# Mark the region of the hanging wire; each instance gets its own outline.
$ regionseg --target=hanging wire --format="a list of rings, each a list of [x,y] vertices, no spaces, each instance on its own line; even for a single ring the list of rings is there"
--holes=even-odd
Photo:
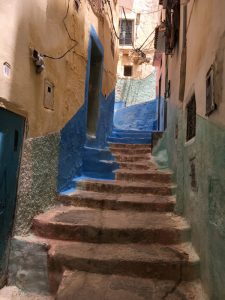
[[[66,31],[69,38],[74,44],[73,46],[72,46],[65,52],[61,55],[57,57],[52,56],[45,54],[43,54],[43,57],[55,60],[59,60],[63,58],[70,52],[79,44],[77,40],[71,37],[71,35],[68,29],[66,24],[66,20],[68,16],[70,5],[70,1],[72,0],[68,0],[67,8],[66,13],[63,19],[63,23]],[[82,57],[83,56],[77,53],[76,54]]]
[[[114,24],[114,19],[112,9],[111,4],[109,0],[105,0],[105,2],[103,3],[108,4],[109,10],[110,8],[111,23],[113,30],[117,39],[119,40],[120,38],[119,34],[118,34]]]
[[[122,8],[123,7],[127,10],[134,12],[136,15],[137,13],[144,14],[148,14],[146,15],[151,14],[153,14],[158,12],[162,10],[161,8],[157,10],[154,11],[150,11],[146,10],[136,11],[132,9],[122,6],[119,6]]]

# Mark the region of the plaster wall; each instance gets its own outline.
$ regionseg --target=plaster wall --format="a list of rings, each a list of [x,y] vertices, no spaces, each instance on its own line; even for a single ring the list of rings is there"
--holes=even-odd
[[[153,59],[154,47],[154,28],[156,27],[158,20],[158,9],[159,9],[157,0],[135,0],[131,1],[127,0],[119,0],[120,10],[120,18],[125,19],[122,7],[124,7],[127,20],[134,20],[134,30],[133,34],[134,40],[133,46],[119,46],[119,56],[118,69],[117,73],[120,78],[124,78],[124,65],[133,65],[133,72],[132,77],[137,79],[141,79],[147,77],[154,69],[150,63]],[[133,47],[138,48],[143,45],[142,50],[146,55],[148,59],[148,62],[144,60],[140,59],[140,55],[138,55],[133,51]],[[140,23],[137,21],[138,15],[136,14],[140,14]]]
[[[0,97],[5,100],[3,105],[15,110],[18,109],[27,115],[29,127],[28,133],[28,137],[42,136],[49,133],[57,132],[67,123],[83,104],[84,98],[88,44],[89,40],[91,24],[93,25],[102,43],[105,50],[102,93],[107,96],[114,88],[116,80],[116,70],[117,52],[113,57],[111,49],[111,27],[108,16],[97,16],[93,11],[90,4],[87,0],[82,1],[79,11],[77,12],[71,0],[68,16],[65,22],[72,37],[78,42],[77,47],[62,59],[56,60],[45,58],[45,70],[40,74],[36,74],[30,55],[30,47],[50,56],[57,57],[61,55],[75,44],[69,38],[63,25],[63,19],[66,13],[67,5],[68,1],[54,0],[47,0],[35,1],[23,0],[21,1],[11,0],[1,2],[0,19],[1,28],[4,28],[1,34],[2,42],[0,46],[0,64],[1,68],[0,77]],[[43,106],[44,88],[44,80],[47,79],[53,83],[55,88],[54,93],[54,110],[45,109]],[[11,77],[7,78],[3,76],[2,67],[5,61],[11,65]],[[115,23],[117,22],[115,2],[111,1],[114,15]]]
[[[112,32],[109,8],[105,6],[105,15],[97,12],[88,0],[81,1],[78,12],[71,0],[43,0],[37,1],[23,0],[19,1],[13,0],[8,1],[2,0],[0,14],[0,25],[3,29],[1,35],[2,41],[0,47],[0,106],[26,117],[27,124],[22,157],[18,191],[17,208],[15,220],[15,234],[25,234],[29,231],[33,216],[53,205],[57,191],[57,183],[60,171],[60,153],[66,155],[63,160],[67,162],[67,175],[71,178],[78,173],[82,164],[83,148],[86,136],[86,130],[88,70],[89,49],[91,30],[97,36],[104,52],[104,59],[102,67],[102,78],[100,94],[100,101],[98,139],[98,145],[105,145],[107,132],[111,131],[114,100],[114,90],[116,81],[117,49],[117,41]],[[72,47],[77,42],[76,47],[61,59],[55,59],[45,58],[45,69],[41,74],[37,74],[31,57],[30,48],[36,49],[41,53],[55,58],[59,57]],[[53,110],[44,108],[44,83],[46,79],[54,85],[54,105]],[[115,1],[110,1],[116,27],[118,23],[118,8]],[[3,65],[6,61],[11,67],[10,77],[3,76]],[[63,22],[69,2],[68,17],[64,20],[71,36],[76,42],[70,40]],[[110,45],[114,41],[114,52]],[[65,141],[68,145],[61,145]],[[61,151],[66,147],[66,152]],[[66,132],[64,137],[62,132]]]
[[[200,257],[201,263],[201,276],[204,287],[208,294],[210,299],[225,299],[224,262],[225,243],[224,234],[225,230],[224,217],[225,204],[224,197],[224,157],[225,125],[224,115],[225,97],[223,85],[224,79],[225,55],[224,41],[225,33],[225,3],[221,1],[200,0],[196,1],[191,0],[187,7],[188,14],[187,21],[187,57],[185,91],[183,103],[179,98],[179,89],[182,46],[182,30],[183,14],[181,6],[181,21],[179,45],[176,49],[172,57],[168,57],[169,79],[171,83],[171,93],[168,102],[168,127],[162,139],[154,149],[154,154],[157,161],[162,162],[173,170],[175,179],[177,183],[177,212],[184,215],[192,226],[192,242]],[[209,117],[205,117],[206,105],[206,74],[213,63],[215,70],[214,86],[217,109]],[[195,93],[197,110],[196,137],[186,143],[187,122],[186,117],[186,105],[189,101],[194,92]]]
[[[150,74],[150,75],[143,79],[132,79],[134,78],[126,79],[119,79],[117,80],[116,91],[116,101],[124,101],[126,106],[147,102],[156,98],[156,92],[155,88],[156,78],[156,73],[154,72]]]

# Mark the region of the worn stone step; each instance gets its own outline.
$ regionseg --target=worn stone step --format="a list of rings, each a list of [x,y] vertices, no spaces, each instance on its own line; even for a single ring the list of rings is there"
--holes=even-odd
[[[34,218],[33,223],[33,231],[40,236],[55,239],[80,241],[98,243],[141,243],[146,244],[150,243],[173,244],[181,242],[187,242],[190,238],[190,227],[183,218],[172,213],[121,211],[106,210],[75,207],[60,206]]]
[[[109,146],[111,150],[122,149],[149,149],[151,150],[151,145],[149,144],[127,144],[113,143],[109,143]]]
[[[131,244],[98,244],[63,241],[52,241],[49,253],[49,268],[51,281],[56,285],[56,281],[60,282],[60,276],[65,268],[93,273],[122,275],[135,277],[161,279],[159,280],[191,281],[199,278],[199,258],[193,249],[190,244],[169,245],[151,244],[153,245]]]
[[[115,155],[135,155],[133,154],[137,155],[150,154],[151,150],[150,148],[136,148],[138,149],[132,148],[112,148],[111,150],[114,156]]]
[[[118,180],[114,181],[110,180],[81,180],[77,182],[77,186],[78,190],[82,190],[99,192],[122,193],[137,193],[148,194],[148,193],[165,196],[174,194],[175,190],[175,186],[171,184],[163,184],[154,182],[150,182],[148,181],[147,183],[137,182],[120,181]]]
[[[135,138],[128,137],[130,138],[123,137],[125,138],[121,137],[120,138],[118,137],[109,137],[108,140],[109,143],[113,143],[126,144],[150,144],[151,142],[151,137],[147,138],[136,138],[134,137]]]
[[[120,168],[122,169],[139,170],[157,170],[157,168],[154,162],[148,160],[148,161],[131,162],[119,162]]]
[[[146,153],[144,154],[125,154],[127,155],[123,154],[114,154],[115,161],[119,163],[122,162],[137,162],[141,161],[147,163],[145,162],[151,161],[151,157],[150,154]]]
[[[172,173],[167,171],[158,171],[154,170],[150,171],[141,171],[125,169],[121,169],[114,171],[116,175],[115,179],[120,180],[137,181],[141,181],[150,180],[155,182],[170,183],[172,182]]]
[[[140,195],[142,194],[117,194],[101,193],[89,191],[77,191],[68,195],[59,195],[58,199],[65,205],[73,205],[79,207],[85,207],[106,209],[117,210],[123,210],[146,211],[171,212],[174,210],[175,202],[175,198],[172,196],[162,196],[150,194]]]
[[[127,276],[113,275],[107,275],[66,270],[63,275],[63,277],[58,290],[56,298],[58,300],[85,300],[89,299],[96,300],[161,300],[165,299],[168,300],[205,300],[205,296],[200,281],[188,282],[181,282],[178,286],[177,282],[169,280],[166,281],[141,278],[136,278]]]

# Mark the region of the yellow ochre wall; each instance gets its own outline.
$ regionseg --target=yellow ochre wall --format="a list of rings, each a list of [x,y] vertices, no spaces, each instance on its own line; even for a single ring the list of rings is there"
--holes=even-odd
[[[73,42],[69,38],[63,23],[63,19],[66,13],[68,0],[2,0],[0,6],[1,41],[0,46],[0,106],[27,116],[28,124],[28,137],[35,137],[57,132],[68,122],[84,102],[84,98],[88,43],[91,24],[93,25],[104,47],[104,68],[102,92],[106,96],[114,89],[116,81],[117,50],[113,59],[111,48],[111,26],[109,9],[101,16],[94,11],[88,0],[82,0],[78,13],[75,8],[72,0],[70,2],[70,7],[66,23],[71,36],[78,41],[78,46],[61,60],[52,60],[45,57],[45,70],[40,74],[36,74],[34,65],[31,57],[30,48],[34,48],[43,54],[56,57],[60,56],[73,46]],[[54,84],[54,111],[47,109],[43,107],[44,93],[44,82],[46,78]],[[3,77],[2,67],[5,61],[11,65],[11,78]],[[115,26],[118,27],[117,8],[115,1],[111,1]],[[114,37],[115,49],[117,48],[117,41]]]

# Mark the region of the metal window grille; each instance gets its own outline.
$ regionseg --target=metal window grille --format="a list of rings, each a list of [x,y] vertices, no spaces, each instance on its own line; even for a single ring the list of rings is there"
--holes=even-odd
[[[212,66],[206,76],[206,116],[209,116],[217,107],[215,102],[214,89],[214,70],[213,66]]]
[[[196,133],[196,100],[194,95],[191,99],[191,100],[187,105],[187,133],[186,140],[188,141],[194,137],[195,137]]]
[[[129,20],[121,19],[120,22],[120,39],[119,41],[120,45],[132,45],[133,39],[133,20]]]

